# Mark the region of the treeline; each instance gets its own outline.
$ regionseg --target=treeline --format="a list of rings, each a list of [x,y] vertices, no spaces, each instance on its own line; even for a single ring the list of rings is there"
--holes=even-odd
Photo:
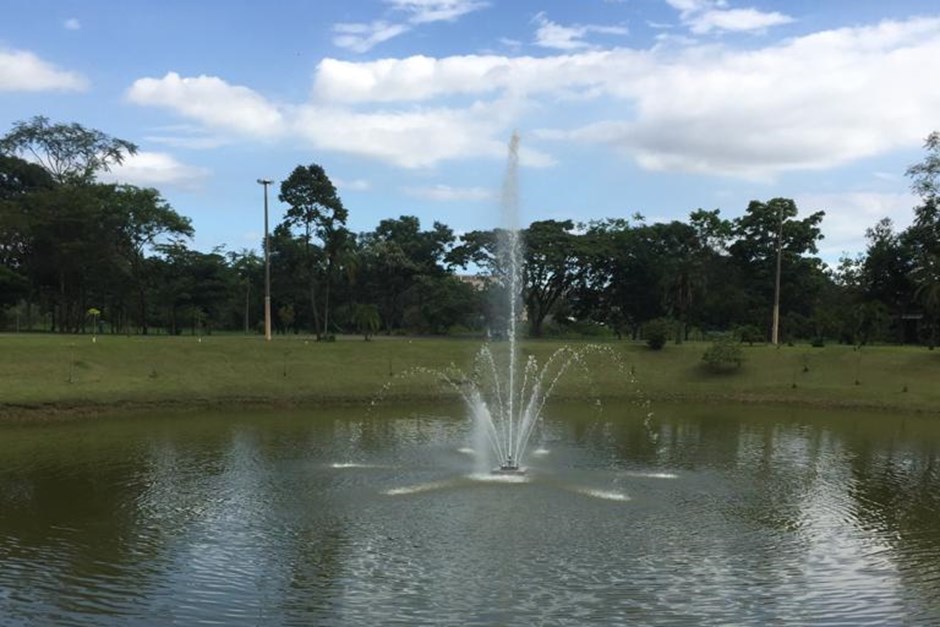
[[[677,341],[716,331],[733,331],[746,341],[768,340],[779,263],[781,339],[935,344],[940,320],[940,137],[936,132],[926,140],[927,157],[907,171],[920,200],[911,227],[898,232],[887,218],[867,230],[868,250],[829,269],[816,257],[823,211],[801,218],[794,201],[784,198],[751,202],[741,218],[724,219],[718,210],[694,210],[686,221],[649,224],[641,215],[582,224],[555,220],[536,221],[524,229],[523,301],[530,335],[611,335],[638,338],[645,324],[667,320]],[[193,230],[189,219],[176,213],[157,190],[98,182],[97,175],[136,153],[136,145],[75,124],[55,124],[38,117],[17,124],[0,141],[0,327],[5,330],[40,330],[58,332],[162,333],[263,332],[264,256],[250,250],[200,252],[187,246]],[[324,169],[313,164],[295,168],[275,190],[286,211],[276,218],[269,240],[273,325],[276,333],[308,333],[327,340],[338,333],[406,333],[439,334],[479,333],[504,328],[506,310],[491,293],[498,290],[507,269],[498,251],[499,229],[457,235],[438,222],[425,229],[413,215],[382,220],[371,232],[353,233],[346,227],[348,212]]]

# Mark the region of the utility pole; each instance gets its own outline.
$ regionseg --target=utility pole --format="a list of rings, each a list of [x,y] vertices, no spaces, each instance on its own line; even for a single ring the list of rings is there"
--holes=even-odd
[[[772,344],[776,346],[779,344],[780,293],[781,277],[782,241],[783,209],[783,203],[780,203],[778,209],[777,257],[776,260],[776,271],[772,329]]]
[[[265,271],[265,291],[264,302],[265,336],[266,341],[271,341],[272,337],[271,328],[271,306],[270,283],[270,260],[268,226],[268,186],[274,182],[268,179],[259,179],[256,181],[264,187],[264,249]]]

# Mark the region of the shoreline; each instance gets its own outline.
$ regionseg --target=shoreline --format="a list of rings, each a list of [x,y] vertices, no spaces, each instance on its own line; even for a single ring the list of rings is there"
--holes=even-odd
[[[286,398],[260,396],[240,397],[211,397],[180,399],[123,400],[109,402],[79,401],[52,401],[36,403],[0,403],[0,425],[66,422],[117,416],[123,413],[131,414],[164,411],[174,414],[183,414],[196,411],[251,410],[289,410],[360,406],[366,408],[372,406],[375,396],[329,395]],[[557,394],[550,399],[555,402],[568,403],[583,401],[650,403],[654,415],[658,404],[668,405],[697,404],[717,406],[728,405],[829,409],[842,412],[855,410],[881,413],[940,417],[940,408],[922,405],[913,405],[865,400],[851,400],[813,397],[797,398],[791,396],[750,393],[710,394],[669,394],[620,395],[609,394],[590,397]],[[460,399],[454,395],[438,394],[402,394],[383,399],[380,404],[391,407],[403,404],[426,404],[459,403]]]

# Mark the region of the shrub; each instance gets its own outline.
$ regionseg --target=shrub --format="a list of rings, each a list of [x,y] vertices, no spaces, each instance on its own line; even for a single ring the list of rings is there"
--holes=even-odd
[[[765,337],[761,330],[756,325],[745,325],[738,328],[737,332],[740,337],[741,342],[745,342],[752,346],[755,343],[761,343],[765,341]]]
[[[730,338],[722,338],[715,341],[705,352],[702,358],[707,369],[713,372],[724,373],[739,369],[743,362],[743,352],[741,346]]]
[[[673,326],[671,321],[665,318],[659,318],[650,321],[645,324],[643,328],[643,337],[651,350],[662,350],[667,341]]]

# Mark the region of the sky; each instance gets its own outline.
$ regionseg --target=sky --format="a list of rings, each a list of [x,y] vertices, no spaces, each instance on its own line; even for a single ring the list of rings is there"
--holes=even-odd
[[[139,153],[100,178],[159,189],[176,211],[193,219],[196,249],[260,250],[263,233],[263,191],[256,179],[274,179],[269,198],[272,227],[283,216],[277,186],[297,165],[320,164],[336,184],[354,232],[372,231],[382,219],[414,214],[426,229],[438,220],[458,233],[500,226],[500,194],[511,134],[520,133],[520,220],[569,219],[577,222],[642,214],[648,222],[686,219],[694,209],[720,209],[724,218],[741,216],[750,200],[793,197],[802,215],[825,210],[820,256],[828,262],[865,251],[865,230],[885,216],[906,227],[916,203],[903,172],[923,157],[923,139],[940,125],[940,5],[934,0],[292,0],[266,3],[241,0],[6,0],[0,25],[0,134],[35,115],[94,128],[139,145]]]

